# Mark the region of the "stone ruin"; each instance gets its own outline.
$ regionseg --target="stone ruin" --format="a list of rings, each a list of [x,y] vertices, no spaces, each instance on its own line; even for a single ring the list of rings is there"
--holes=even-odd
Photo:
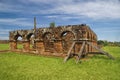
[[[11,51],[18,51],[31,53],[31,52],[35,54],[46,55],[58,56],[65,57],[65,61],[72,56],[78,56],[78,60],[82,57],[88,54],[89,53],[97,52],[100,51],[97,47],[97,36],[90,28],[90,27],[85,24],[80,24],[82,25],[72,25],[62,26],[52,27],[40,28],[36,28],[29,30],[21,30],[11,31],[9,32],[10,48]],[[23,49],[19,49],[17,48],[18,42],[18,37],[21,37],[22,39],[22,41]],[[105,54],[107,53],[103,52],[101,52]],[[32,49],[30,46],[32,45]],[[111,57],[111,56],[107,54],[107,55]],[[96,50],[98,49],[98,51]],[[32,41],[32,44],[31,43]]]

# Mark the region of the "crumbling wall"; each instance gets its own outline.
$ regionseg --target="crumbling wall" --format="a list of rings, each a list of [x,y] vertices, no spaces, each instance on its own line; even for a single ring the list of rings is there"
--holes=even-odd
[[[92,43],[93,45],[97,45],[97,35],[91,30],[89,26],[81,24],[82,25],[73,25],[61,26],[55,27],[41,28],[37,28],[35,31],[34,29],[30,30],[21,30],[11,31],[9,36],[10,42],[10,48],[12,51],[16,51],[17,49],[17,41],[19,36],[23,37],[22,38],[23,46],[23,50],[21,51],[26,52],[30,52],[32,49],[30,49],[30,40],[32,39],[30,39],[33,34],[34,36],[33,40],[34,42],[33,48],[36,52],[36,53],[41,54],[57,55],[62,54],[66,54],[68,51],[70,47],[74,41],[88,41]],[[76,42],[73,52],[78,53],[80,49],[82,43],[80,42],[78,42],[77,44]],[[85,47],[85,52],[94,52],[97,50],[94,50],[91,46],[87,45]]]

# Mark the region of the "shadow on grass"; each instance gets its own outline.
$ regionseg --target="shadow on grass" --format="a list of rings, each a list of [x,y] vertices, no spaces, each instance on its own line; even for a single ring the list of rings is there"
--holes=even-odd
[[[94,56],[90,58],[94,59],[98,59],[109,60],[113,60],[111,59],[105,55],[94,55]],[[115,57],[115,59],[116,59],[116,58]]]

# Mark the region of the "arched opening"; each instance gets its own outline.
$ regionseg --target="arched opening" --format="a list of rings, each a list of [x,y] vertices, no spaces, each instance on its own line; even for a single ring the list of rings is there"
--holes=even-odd
[[[61,34],[62,44],[62,45],[64,53],[67,53],[70,48],[72,44],[74,39],[75,39],[75,35],[70,31],[65,31]]]
[[[31,50],[35,49],[35,37],[33,33],[29,33],[31,34],[27,35],[27,39],[29,46],[30,51]]]
[[[43,35],[43,39],[44,47],[45,51],[54,51],[54,40],[53,40],[54,38],[53,34],[49,32],[48,32]]]
[[[17,34],[15,38],[16,42],[16,49],[22,50],[23,48],[22,40],[22,36],[18,35]]]

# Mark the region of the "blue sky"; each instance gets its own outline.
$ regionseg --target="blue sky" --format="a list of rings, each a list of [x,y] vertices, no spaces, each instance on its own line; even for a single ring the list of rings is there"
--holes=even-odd
[[[83,23],[89,25],[92,30],[98,35],[98,39],[101,40],[116,41],[120,41],[120,0],[0,0],[0,40],[9,39],[9,31],[11,31],[21,29],[32,29],[33,27],[33,19],[35,15],[37,19],[37,28],[44,27],[48,27],[50,22],[55,22],[57,26],[60,25],[67,25],[81,24]]]

